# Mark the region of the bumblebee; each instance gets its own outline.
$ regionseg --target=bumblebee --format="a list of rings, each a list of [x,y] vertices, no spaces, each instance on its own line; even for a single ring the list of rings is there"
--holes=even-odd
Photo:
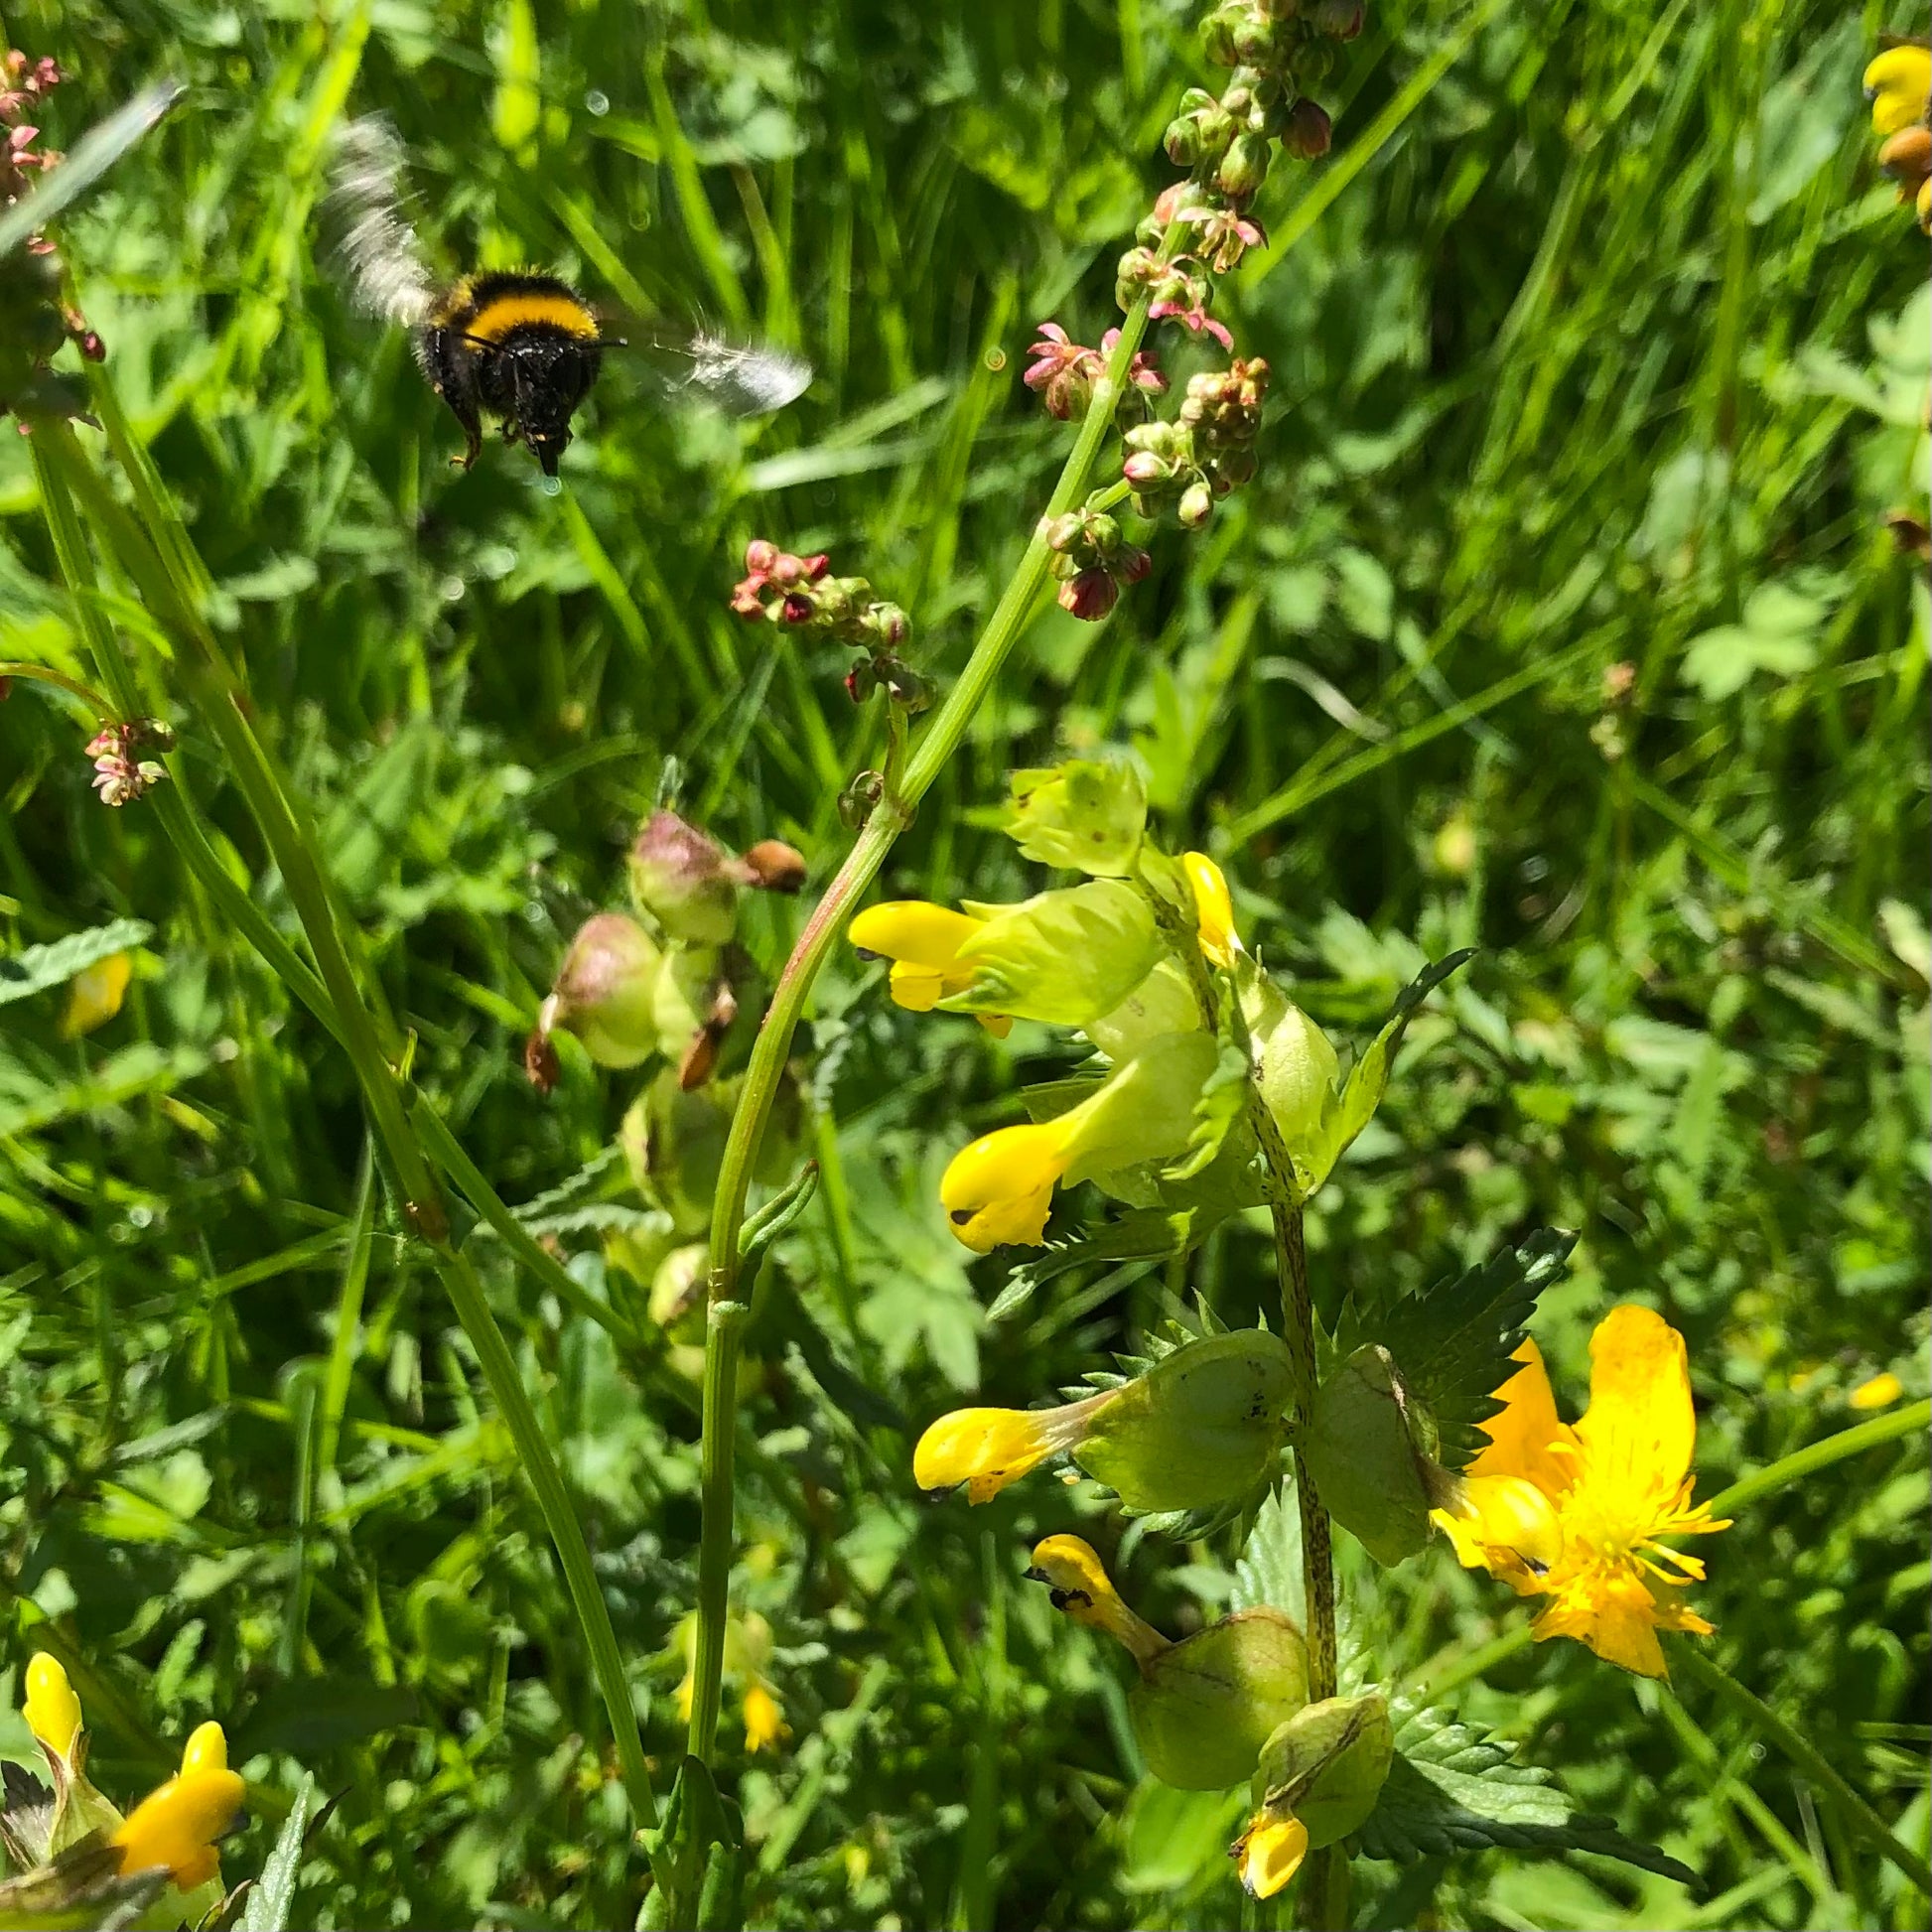
[[[507,440],[527,445],[546,476],[555,477],[560,456],[571,440],[571,419],[598,376],[604,347],[625,345],[605,337],[600,319],[584,298],[558,278],[531,272],[494,272],[464,278],[437,300],[417,333],[417,357],[433,389],[448,405],[465,431],[468,447],[458,462],[467,470],[481,453],[483,409],[502,419]]]
[[[629,347],[629,342],[607,334],[602,319],[586,298],[558,277],[534,270],[479,272],[440,289],[424,264],[414,229],[403,212],[400,146],[386,120],[366,116],[348,124],[339,135],[331,203],[343,226],[340,253],[358,307],[411,328],[422,372],[465,430],[466,449],[454,462],[467,471],[481,453],[483,412],[500,419],[506,440],[529,447],[545,476],[553,479],[572,436],[572,418],[597,379],[606,349]],[[795,357],[700,332],[678,342],[649,331],[648,346],[670,353],[682,372],[674,387],[693,387],[734,414],[765,413],[789,403],[809,385],[811,369]]]

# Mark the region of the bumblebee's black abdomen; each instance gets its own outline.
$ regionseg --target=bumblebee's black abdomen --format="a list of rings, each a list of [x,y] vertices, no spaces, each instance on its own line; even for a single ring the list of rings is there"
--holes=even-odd
[[[526,272],[492,272],[460,281],[440,300],[422,331],[421,355],[427,375],[464,425],[470,441],[466,465],[478,450],[480,406],[502,417],[508,437],[528,444],[546,475],[555,475],[558,458],[570,441],[570,418],[596,378],[601,361],[601,325],[589,305],[558,278]]]

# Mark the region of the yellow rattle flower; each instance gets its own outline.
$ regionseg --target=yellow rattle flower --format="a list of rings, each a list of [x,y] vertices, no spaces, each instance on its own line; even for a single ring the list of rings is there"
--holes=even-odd
[[[1497,1393],[1505,1408],[1482,1426],[1490,1441],[1469,1465],[1452,1506],[1431,1512],[1465,1568],[1484,1568],[1520,1593],[1550,1598],[1533,1627],[1536,1640],[1570,1635],[1611,1663],[1646,1677],[1667,1677],[1658,1629],[1707,1634],[1714,1627],[1688,1607],[1678,1592],[1705,1574],[1702,1562],[1662,1545],[1660,1537],[1712,1533],[1730,1526],[1690,1501],[1696,1425],[1683,1338],[1654,1311],[1628,1304],[1612,1310],[1591,1336],[1591,1405],[1574,1428],[1561,1422],[1540,1353],[1530,1339],[1516,1353],[1523,1366]]]
[[[114,1834],[112,1841],[120,1850],[123,1875],[166,1865],[177,1888],[188,1892],[219,1875],[216,1841],[230,1829],[245,1797],[245,1782],[227,1767],[226,1740],[219,1723],[202,1724],[186,1742],[180,1772],[145,1798]]]
[[[22,1712],[35,1737],[50,1752],[72,1769],[75,1743],[82,1729],[82,1709],[61,1662],[43,1651],[31,1656],[25,1674],[26,1694]]]
[[[1205,958],[1221,968],[1231,968],[1235,956],[1244,950],[1236,929],[1230,893],[1222,870],[1205,854],[1191,851],[1182,854],[1180,862],[1194,899],[1200,947]]]
[[[960,949],[981,932],[987,920],[924,901],[889,901],[869,906],[854,917],[849,928],[850,942],[862,952],[881,955],[892,961],[889,978],[891,998],[904,1010],[921,1013],[932,1011],[940,1000],[970,988],[978,968],[959,960]],[[1010,1017],[983,1013],[975,1017],[994,1035],[1004,1037],[1012,1030]]]
[[[1863,71],[1863,84],[1865,97],[1871,104],[1871,121],[1874,132],[1881,137],[1889,136],[1928,116],[1928,96],[1932,94],[1932,51],[1914,43],[1889,48],[1874,58]]]

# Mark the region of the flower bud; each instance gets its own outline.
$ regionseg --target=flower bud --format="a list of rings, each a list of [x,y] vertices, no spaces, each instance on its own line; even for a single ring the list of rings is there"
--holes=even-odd
[[[1361,1697],[1331,1699],[1310,1705],[1289,1719],[1264,1744],[1251,1786],[1257,1810],[1233,1849],[1245,1887],[1256,1897],[1270,1897],[1291,1879],[1307,1852],[1335,1843],[1360,1827],[1374,1810],[1393,1761],[1393,1731],[1385,1697],[1373,1691]]]
[[[72,1763],[75,1741],[83,1728],[80,1705],[59,1660],[44,1652],[36,1652],[29,1660],[25,1674],[25,1696],[22,1713],[34,1737],[54,1756]]]
[[[1366,1344],[1356,1350],[1321,1383],[1300,1451],[1324,1508],[1362,1543],[1378,1563],[1391,1567],[1422,1551],[1428,1541],[1431,1500],[1426,1483],[1424,1457],[1415,1439],[1410,1407],[1394,1358],[1380,1345]]]
[[[559,1030],[576,1035],[597,1064],[615,1068],[632,1067],[647,1058],[659,1045],[654,1004],[662,957],[655,942],[639,923],[626,914],[614,912],[595,915],[575,935],[540,1015],[535,1045],[547,1045],[549,1035]]]
[[[1281,1339],[1259,1328],[1216,1334],[1185,1344],[1117,1391],[1089,1422],[1072,1454],[1082,1469],[1114,1489],[1129,1510],[1139,1514],[1211,1508],[1244,1497],[1278,1469],[1294,1376],[1292,1357]]]
[[[1317,102],[1305,96],[1296,100],[1289,112],[1288,123],[1282,138],[1285,152],[1297,158],[1313,159],[1323,156],[1330,150],[1332,130],[1330,117]]]
[[[1359,36],[1365,23],[1365,0],[1316,0],[1310,21],[1317,32],[1339,41],[1351,41]]]
[[[1109,615],[1118,602],[1119,588],[1112,574],[1104,566],[1081,570],[1063,583],[1057,596],[1057,603],[1075,618],[1084,621],[1097,621]]]
[[[1039,864],[1081,871],[1095,877],[1120,878],[1132,873],[1144,835],[1147,805],[1145,786],[1138,767],[1123,760],[1071,760],[1053,768],[1014,771],[1010,778],[1011,801],[1003,828],[1025,857]]]
[[[1216,185],[1222,193],[1237,200],[1244,200],[1252,196],[1266,179],[1270,160],[1269,144],[1265,138],[1251,133],[1244,132],[1234,136],[1216,174]]]
[[[1918,183],[1932,170],[1932,129],[1920,123],[1906,128],[1885,141],[1877,155],[1878,167],[1886,174],[1904,183]]]
[[[636,836],[629,857],[630,886],[634,902],[669,938],[702,944],[722,944],[734,935],[736,920],[737,888],[727,872],[725,854],[713,840],[669,810],[655,810]]]
[[[806,860],[796,849],[779,840],[764,840],[757,843],[746,852],[741,862],[746,884],[761,890],[793,895],[801,890],[807,878]]]
[[[1183,528],[1196,529],[1205,524],[1211,515],[1214,501],[1212,489],[1205,482],[1196,482],[1183,491],[1176,508],[1177,519]]]

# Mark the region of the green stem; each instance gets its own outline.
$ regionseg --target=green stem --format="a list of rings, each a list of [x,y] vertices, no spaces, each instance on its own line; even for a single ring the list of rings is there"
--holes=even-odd
[[[699,1555],[697,1612],[702,1630],[710,1620],[722,1630],[728,1611],[735,1474],[731,1443],[721,1424],[728,1414],[735,1429],[735,1396],[743,1328],[749,1310],[738,1301],[714,1301],[708,1306],[704,1392],[705,1427],[702,1449],[701,1496],[705,1531]],[[721,1672],[696,1683],[686,1748],[691,1755],[708,1758],[718,1720],[722,1686]],[[724,1534],[710,1535],[714,1521],[725,1526]]]
[[[1904,1436],[1923,1433],[1932,1422],[1932,1400],[1922,1400],[1895,1412],[1847,1429],[1785,1456],[1735,1482],[1709,1500],[1706,1506],[1714,1517],[1724,1518],[1777,1490],[1840,1459]]]
[[[25,661],[0,661],[0,681],[19,679],[40,682],[59,688],[77,698],[93,711],[97,720],[104,722],[114,718],[114,706],[92,687],[44,665]]]
[[[951,692],[917,739],[899,784],[888,786],[803,930],[783,971],[756,1040],[723,1157],[713,1203],[709,1295],[712,1304],[736,1302],[740,1269],[739,1242],[753,1169],[798,1024],[817,977],[853,911],[923,797],[959,745],[1031,617],[1052,558],[1041,529],[1083,496],[1147,327],[1149,300],[1144,296],[1128,314],[1045,512]],[[703,1445],[706,1479],[699,1560],[701,1576],[722,1579],[714,1597],[700,1591],[690,1752],[710,1763],[721,1685],[730,1557],[733,1543],[733,1459],[737,1402],[736,1378],[713,1376],[710,1358],[727,1344],[720,1328],[708,1329]],[[1172,223],[1162,249],[1169,253],[1182,231]]]
[[[1922,1894],[1932,1898],[1932,1864],[1901,1843],[1878,1813],[1804,1736],[1761,1700],[1689,1641],[1673,1642],[1676,1664],[1730,1705],[1746,1721],[1775,1742],[1799,1769],[1838,1801],[1856,1834],[1898,1869]]]
[[[447,1218],[428,1160],[406,1117],[402,1083],[384,1055],[337,923],[325,876],[272,762],[245,719],[228,666],[198,610],[191,579],[185,586],[172,546],[157,551],[149,535],[113,501],[62,423],[37,429],[36,454],[82,497],[173,639],[176,659],[228,763],[275,862],[321,972],[323,1006],[353,1066],[386,1163],[395,1177],[411,1227],[428,1247],[470,1339],[551,1533],[611,1723],[624,1785],[640,1827],[654,1830],[658,1815],[623,1663],[582,1530],[514,1360],[469,1260],[449,1243]],[[133,681],[110,637],[101,653],[103,677],[118,699]],[[73,504],[64,488],[45,497],[59,546],[62,507],[71,519]],[[668,1877],[668,1864],[659,1854],[651,1862],[659,1884]]]

